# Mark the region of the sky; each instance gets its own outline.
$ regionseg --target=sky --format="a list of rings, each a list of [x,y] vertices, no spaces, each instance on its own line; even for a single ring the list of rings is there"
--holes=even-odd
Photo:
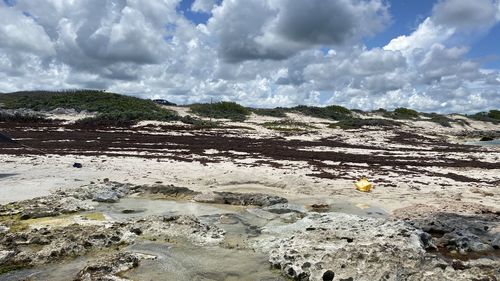
[[[427,112],[453,113],[472,113],[500,107],[500,0],[209,0],[0,0],[0,92],[43,89],[48,90],[83,88],[104,90],[147,98],[160,98],[181,104],[225,100],[256,107],[294,106],[299,104],[323,106],[333,104],[365,110],[384,108],[408,107]]]

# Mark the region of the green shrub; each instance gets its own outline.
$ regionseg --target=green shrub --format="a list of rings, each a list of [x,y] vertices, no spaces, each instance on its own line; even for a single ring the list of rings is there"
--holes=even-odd
[[[280,131],[306,131],[309,129],[315,129],[317,128],[307,123],[294,121],[290,119],[284,119],[286,120],[282,120],[270,122],[263,123],[264,128]]]
[[[496,124],[500,122],[500,111],[498,110],[491,110],[488,112],[479,112],[475,114],[466,116],[472,119],[479,120],[477,121],[491,122]]]
[[[332,105],[324,107],[317,107],[300,105],[295,107],[291,108],[291,110],[299,112],[305,115],[315,117],[327,119],[338,120],[349,118],[352,116],[352,112],[348,109],[344,107],[336,105]]]
[[[48,111],[58,108],[72,108],[78,111],[84,110],[101,113],[108,113],[134,111],[155,112],[160,112],[164,110],[151,100],[147,100],[134,97],[94,90],[74,90],[70,91],[61,91],[57,92],[51,91],[36,91],[18,92],[0,95],[0,101],[3,105],[3,107],[12,109],[23,108],[31,109],[37,111],[45,110]]]
[[[490,110],[488,114],[487,115],[488,117],[493,119],[498,120],[500,121],[500,110]]]
[[[52,110],[58,108],[72,108],[78,111],[86,110],[93,112],[97,112],[97,116],[81,119],[76,122],[77,125],[86,126],[129,126],[143,120],[171,121],[180,120],[180,117],[174,112],[158,106],[155,102],[134,97],[93,90],[74,90],[72,91],[63,91],[59,92],[41,91],[19,92],[0,95],[0,102],[6,108],[26,108],[38,111],[41,110]]]
[[[213,122],[204,120],[188,115],[183,117],[182,118],[181,116],[180,121],[186,124],[192,125],[197,128],[217,128],[221,126],[216,122]]]
[[[388,118],[397,119],[415,119],[419,118],[419,113],[416,111],[411,109],[405,108],[397,108],[393,111],[388,111],[384,112],[383,116]]]
[[[236,103],[232,102],[218,102],[211,104],[196,104],[190,105],[190,111],[195,114],[205,117],[209,117],[217,119],[229,119],[233,121],[244,121],[251,112],[250,110]]]
[[[81,119],[76,121],[75,124],[83,126],[117,126],[119,127],[130,126],[137,123],[139,121],[145,120],[168,121],[175,121],[180,120],[180,117],[176,114],[170,111],[163,111],[153,112],[131,111],[121,112],[103,113],[96,115],[98,116]]]
[[[258,115],[265,116],[269,116],[274,117],[283,118],[287,117],[286,112],[287,110],[283,108],[266,109],[262,109],[258,108],[260,109],[252,109],[253,112]]]
[[[339,121],[339,122],[332,124],[329,125],[330,128],[353,129],[359,129],[365,126],[384,127],[397,127],[401,125],[400,123],[392,120],[384,119],[369,119],[351,118],[347,118],[349,119],[344,119]]]

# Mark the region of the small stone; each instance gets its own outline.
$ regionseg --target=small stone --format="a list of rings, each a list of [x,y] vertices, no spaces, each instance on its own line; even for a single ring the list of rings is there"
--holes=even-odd
[[[132,228],[130,231],[135,234],[137,235],[141,235],[143,233],[141,229],[136,227],[137,228]]]
[[[333,271],[329,270],[325,271],[322,277],[322,280],[325,281],[332,281],[334,279],[335,275]]]
[[[2,234],[8,232],[10,228],[4,225],[1,225],[0,223],[0,234]]]
[[[465,270],[467,268],[463,262],[459,260],[453,260],[452,264],[451,264],[453,269],[456,270]]]
[[[82,168],[82,164],[80,163],[75,162],[73,165],[74,168]]]

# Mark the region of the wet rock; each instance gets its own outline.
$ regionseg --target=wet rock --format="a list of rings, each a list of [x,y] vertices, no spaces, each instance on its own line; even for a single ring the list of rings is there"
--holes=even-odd
[[[199,245],[212,244],[218,244],[223,240],[225,233],[224,231],[216,226],[203,223],[195,216],[186,216],[182,215],[180,216],[165,216],[153,217],[146,220],[140,220],[134,223],[134,227],[140,228],[145,236],[152,238],[165,240],[174,239],[186,239]]]
[[[129,253],[119,253],[114,255],[106,257],[87,266],[79,272],[74,280],[77,281],[107,280],[128,280],[130,279],[125,279],[118,276],[119,274],[131,269],[139,266],[140,259],[137,255]]]
[[[273,213],[277,214],[296,213],[306,213],[307,210],[302,206],[288,203],[279,203],[281,204],[276,204],[269,206],[263,208],[263,210]]]
[[[287,203],[288,201],[286,198],[258,193],[244,193],[222,192],[214,192],[215,194],[220,196],[224,204],[237,205],[242,205],[265,206],[269,206],[281,203]]]
[[[6,250],[16,252],[14,256],[10,257],[8,262],[11,264],[24,264],[25,266],[41,264],[53,262],[66,257],[82,255],[90,250],[106,248],[117,245],[130,243],[129,232],[122,228],[121,224],[99,225],[85,225],[73,224],[65,227],[51,228],[46,227],[30,229],[24,232],[11,232],[0,238],[0,246]]]
[[[139,191],[145,194],[161,195],[170,198],[185,198],[183,199],[191,198],[200,193],[185,187],[180,187],[172,185],[165,185],[157,184],[149,186],[143,186],[139,187]]]
[[[48,217],[52,217],[57,216],[61,214],[61,212],[56,210],[55,208],[47,207],[35,207],[33,208],[29,208],[24,210],[21,214],[20,219],[23,220],[39,218]]]
[[[316,204],[312,204],[308,206],[311,211],[316,212],[326,212],[330,211],[330,205],[328,204],[323,204],[320,203]]]
[[[105,203],[114,203],[118,202],[120,198],[118,193],[114,191],[103,191],[96,194],[95,195],[93,199],[93,201]]]
[[[448,203],[444,202],[438,207],[432,205],[420,204],[414,205],[394,211],[394,216],[405,220],[433,236],[432,242],[436,247],[450,252],[455,251],[463,255],[473,252],[480,256],[481,253],[487,253],[493,251],[495,238],[500,234],[500,221],[495,211],[488,207],[477,204],[458,202]]]

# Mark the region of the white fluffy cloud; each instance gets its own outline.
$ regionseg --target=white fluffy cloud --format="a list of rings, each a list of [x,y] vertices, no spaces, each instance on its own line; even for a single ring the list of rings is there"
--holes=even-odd
[[[220,56],[227,61],[234,62],[256,59],[269,59],[280,60],[288,58],[303,50],[319,46],[340,46],[351,43],[364,36],[371,35],[381,30],[389,19],[387,7],[379,0],[364,1],[354,0],[339,0],[335,1],[315,0],[295,0],[292,6],[288,0],[253,0],[249,1],[233,0],[224,0],[222,4],[213,10],[213,17],[209,20],[208,28],[216,35],[220,43],[218,48]]]
[[[497,15],[499,2],[496,0],[476,0],[472,1],[468,0],[441,0],[433,7],[433,17],[436,23],[446,26],[469,31],[490,27],[498,21]]]
[[[196,25],[178,11],[179,0],[146,1],[132,0],[93,0],[71,1],[47,0],[39,1],[17,0],[15,5],[9,6],[0,1],[0,92],[28,89],[97,88],[150,98],[164,98],[180,103],[205,102],[209,100],[233,100],[247,105],[268,107],[304,104],[316,105],[335,103],[354,108],[369,109],[405,106],[427,111],[454,112],[470,112],[500,107],[500,71],[482,69],[476,61],[467,59],[468,48],[456,38],[478,31],[485,32],[500,20],[499,1],[481,0],[475,2],[456,0],[437,1],[429,18],[423,20],[414,32],[395,38],[385,46],[370,49],[363,45],[363,39],[382,31],[390,22],[390,8],[383,0],[295,0],[291,6],[288,0],[196,0],[190,10],[210,15],[209,23]]]

